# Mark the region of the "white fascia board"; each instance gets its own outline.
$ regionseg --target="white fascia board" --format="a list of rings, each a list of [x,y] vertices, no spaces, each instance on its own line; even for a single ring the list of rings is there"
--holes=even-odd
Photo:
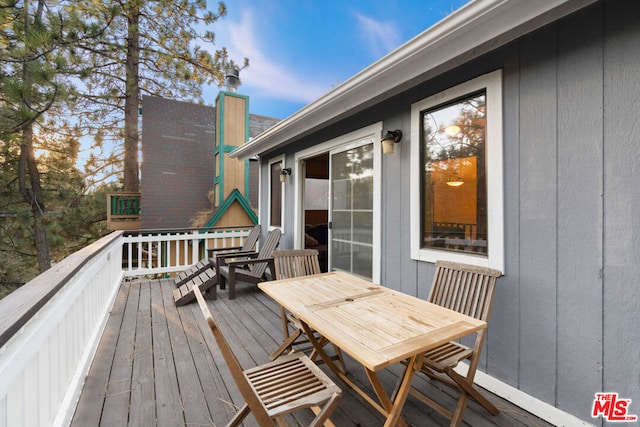
[[[244,159],[267,152],[320,128],[363,110],[381,100],[400,93],[418,83],[445,71],[441,66],[457,58],[468,61],[590,4],[598,0],[473,0],[398,48],[287,118],[232,152],[229,156]]]

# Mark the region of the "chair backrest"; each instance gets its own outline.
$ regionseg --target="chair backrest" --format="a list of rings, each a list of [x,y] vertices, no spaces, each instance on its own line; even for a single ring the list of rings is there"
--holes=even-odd
[[[281,230],[276,228],[270,231],[267,237],[264,242],[261,246],[259,251],[258,258],[264,259],[265,258],[270,258],[272,254],[278,245],[281,237]],[[252,274],[257,277],[262,277],[266,270],[268,263],[266,262],[261,262],[250,265],[250,270]]]
[[[257,396],[253,393],[252,388],[243,373],[243,369],[241,365],[220,328],[218,327],[198,286],[194,286],[193,290],[201,310],[215,339],[225,361],[231,372],[233,378],[247,404],[261,427],[266,426],[271,427],[275,427],[275,424],[260,402]]]
[[[258,240],[261,233],[261,225],[255,225],[246,238],[240,250],[243,251],[252,251],[254,248]]]
[[[428,300],[431,302],[483,321],[488,321],[489,319],[495,286],[498,277],[503,274],[499,271],[493,269],[446,261],[436,261],[436,271]]]
[[[276,279],[282,279],[317,274],[321,272],[318,258],[319,252],[314,249],[303,249],[299,250],[284,250],[274,251],[272,255],[274,259]]]

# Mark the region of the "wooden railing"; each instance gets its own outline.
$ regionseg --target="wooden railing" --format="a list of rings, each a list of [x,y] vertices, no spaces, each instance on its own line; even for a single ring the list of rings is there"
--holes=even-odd
[[[206,231],[194,230],[141,231],[136,233],[117,231],[69,256],[0,301],[0,427],[13,426],[67,426],[73,414],[77,400],[103,331],[117,292],[124,277],[153,274],[166,274],[185,269],[205,255],[208,248],[241,245],[249,227]]]

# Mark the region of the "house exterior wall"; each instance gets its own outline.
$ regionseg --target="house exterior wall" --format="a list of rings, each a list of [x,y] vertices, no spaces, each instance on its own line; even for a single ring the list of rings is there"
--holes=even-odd
[[[143,117],[142,124],[141,204],[141,229],[186,228],[191,226],[191,221],[198,212],[211,209],[209,194],[214,188],[214,164],[218,159],[218,167],[223,168],[219,158],[215,158],[216,112],[214,107],[150,96],[144,96],[142,102]],[[218,130],[226,132],[226,144],[239,145],[245,142],[247,127],[245,116],[249,100],[244,96],[226,94],[228,110],[218,110],[225,118]],[[227,190],[220,202],[236,187],[244,193],[248,186],[252,205],[257,208],[258,173],[245,173],[245,164],[256,162],[241,162],[239,169],[228,165],[237,163],[238,159],[228,159],[228,154],[224,153],[224,160],[227,164],[225,181]],[[252,138],[277,123],[279,119],[259,115],[249,114],[249,131]],[[244,182],[249,178],[249,186]]]
[[[293,166],[295,152],[382,120],[385,129],[411,129],[410,104],[498,68],[503,70],[503,132],[505,271],[498,283],[481,370],[507,384],[588,423],[602,423],[590,416],[595,392],[615,392],[633,402],[629,412],[640,415],[640,332],[638,317],[640,310],[640,200],[637,181],[640,167],[640,120],[640,2],[629,0],[599,2],[442,75],[418,85],[359,114],[308,135],[286,148],[286,167]],[[384,156],[382,167],[382,284],[422,298],[427,297],[435,269],[433,264],[411,260],[410,235],[410,159],[419,154],[411,151],[408,131],[393,155]],[[286,210],[282,248],[293,247],[294,208]],[[270,158],[284,154],[281,150],[261,156],[263,190]],[[286,183],[286,197],[293,201],[294,178]],[[261,207],[268,204],[265,190],[261,195]],[[267,219],[265,209],[261,209],[261,223]]]
[[[189,228],[191,219],[197,211],[210,209],[211,204],[207,196],[213,185],[213,177],[214,111],[212,107],[148,96],[144,96],[142,101],[143,115],[142,138],[141,191],[141,220],[143,229],[172,228]]]

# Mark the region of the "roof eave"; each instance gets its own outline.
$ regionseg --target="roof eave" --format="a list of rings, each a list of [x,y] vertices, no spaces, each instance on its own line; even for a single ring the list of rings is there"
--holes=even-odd
[[[234,150],[230,155],[242,159],[266,153],[303,136],[320,127],[361,111],[377,101],[397,94],[416,84],[418,80],[425,80],[446,71],[443,65],[455,66],[461,60],[468,61],[590,4],[598,0],[475,0],[448,16],[398,48],[250,141]]]

